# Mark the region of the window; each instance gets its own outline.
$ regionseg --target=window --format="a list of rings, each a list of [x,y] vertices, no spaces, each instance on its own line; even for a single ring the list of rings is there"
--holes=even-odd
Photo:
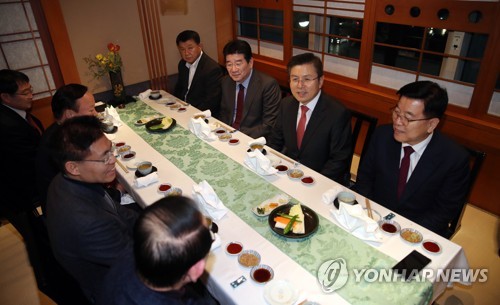
[[[495,92],[494,90],[493,94],[488,110],[488,114],[500,117],[500,74],[497,78]]]
[[[30,82],[34,90],[34,99],[40,99],[44,97],[51,96],[55,91],[55,86],[51,70],[42,43],[39,30],[35,20],[30,2],[25,0],[15,0],[0,4],[0,69],[11,69],[21,71],[30,77]]]
[[[307,52],[314,52],[324,60],[324,71],[357,79],[362,37],[364,1],[311,1],[295,0],[293,8],[293,30],[292,34],[293,46],[293,54],[297,54]]]
[[[491,82],[492,69],[497,69],[495,55],[500,49],[491,39],[498,36],[498,19],[496,15],[500,1],[496,0],[461,1],[377,0],[319,0],[267,1],[233,0],[237,9],[236,20],[237,36],[250,42],[256,54],[262,55],[262,60],[266,62],[266,57],[280,60],[284,66],[293,55],[311,51],[322,59],[327,80],[339,81],[358,90],[388,94],[415,80],[431,80],[447,88],[452,111],[496,123],[500,123],[500,79],[494,88]]]
[[[252,46],[252,51],[256,54],[262,55],[277,59],[283,60],[283,11],[279,10],[238,6],[237,9],[237,33],[238,37],[247,41]]]

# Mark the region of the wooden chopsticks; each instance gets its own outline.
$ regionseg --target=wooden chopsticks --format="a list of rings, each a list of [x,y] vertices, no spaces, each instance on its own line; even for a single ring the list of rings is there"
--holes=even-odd
[[[125,166],[117,159],[116,160],[116,164],[117,164],[122,168],[125,173],[129,173],[129,172]]]
[[[373,215],[371,207],[370,201],[369,199],[365,197],[365,201],[367,210],[368,216],[369,217],[372,219],[373,219]]]
[[[298,162],[286,156],[285,155],[278,152],[270,148],[269,149],[268,151],[278,157],[285,160],[290,163],[294,165],[294,166],[299,163]]]

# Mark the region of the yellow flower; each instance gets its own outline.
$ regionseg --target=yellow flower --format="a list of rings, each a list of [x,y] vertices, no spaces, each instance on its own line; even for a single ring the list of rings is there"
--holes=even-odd
[[[111,43],[107,44],[108,50],[107,54],[103,55],[102,53],[98,53],[95,57],[90,56],[83,59],[88,65],[90,71],[95,78],[99,78],[112,72],[116,73],[121,70],[122,62],[120,54],[119,55],[120,46]]]

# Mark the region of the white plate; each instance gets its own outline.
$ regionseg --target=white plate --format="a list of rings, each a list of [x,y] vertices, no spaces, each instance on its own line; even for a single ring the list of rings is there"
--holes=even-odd
[[[134,125],[139,126],[145,125],[145,124],[154,119],[160,118],[165,116],[159,115],[152,115],[154,116],[143,117],[138,120],[134,122]]]
[[[298,296],[298,290],[289,282],[285,280],[273,280],[267,284],[264,288],[264,298],[268,304],[273,305],[291,305],[297,300]]]
[[[124,162],[127,168],[132,170],[136,170],[138,164],[144,161],[144,160],[133,158],[135,159],[129,160],[131,161]]]
[[[256,215],[260,217],[268,216],[274,209],[274,208],[269,208],[269,204],[272,203],[277,203],[279,204],[275,208],[279,206],[286,204],[289,202],[290,198],[288,195],[284,194],[280,194],[266,200],[260,204],[252,208],[252,212]],[[257,208],[265,208],[265,212],[264,214],[260,214],[257,212]]]

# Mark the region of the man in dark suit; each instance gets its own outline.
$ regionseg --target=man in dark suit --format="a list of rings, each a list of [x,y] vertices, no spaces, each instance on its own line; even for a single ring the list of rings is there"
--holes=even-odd
[[[116,159],[113,153],[111,143],[101,130],[100,120],[93,116],[79,116],[66,120],[55,132],[51,138],[51,148],[61,173],[57,174],[50,184],[48,191],[46,221],[53,252],[59,262],[78,282],[88,299],[92,302],[99,296],[103,279],[112,264],[118,256],[131,249],[132,243],[132,229],[138,214],[121,206],[102,185],[114,181],[116,175],[115,166]]]
[[[368,151],[359,168],[355,189],[361,194],[429,229],[444,236],[450,221],[460,210],[465,202],[468,189],[469,171],[467,151],[439,132],[436,128],[445,112],[448,102],[447,92],[436,83],[428,81],[419,81],[403,86],[397,93],[400,97],[398,103],[392,110],[393,125],[380,126],[373,135]]]
[[[0,153],[3,161],[0,187],[2,188],[2,203],[0,207],[7,216],[15,214],[21,211],[31,211],[37,199],[36,191],[34,187],[34,172],[35,158],[43,129],[41,122],[34,116],[30,112],[33,100],[33,92],[28,77],[22,72],[4,69],[0,71],[0,95],[1,99],[0,110],[0,134],[2,146]],[[15,220],[12,224],[16,226]]]
[[[55,162],[51,156],[49,148],[50,138],[64,121],[72,117],[86,115],[96,115],[94,96],[89,92],[86,86],[79,84],[69,84],[63,86],[57,90],[52,99],[51,106],[54,117],[56,121],[46,129],[42,137],[36,159],[36,184],[40,199],[43,211],[45,212],[45,206],[48,188],[52,180],[59,171]]]
[[[277,120],[269,141],[268,145],[276,150],[281,151],[291,158],[340,183],[346,185],[348,180],[350,160],[352,156],[350,113],[341,103],[323,93],[321,89],[323,84],[323,69],[321,60],[312,53],[305,53],[292,57],[287,67],[290,79],[290,88],[293,95],[282,99]]]
[[[222,95],[221,108],[219,119],[226,124],[230,125],[253,138],[257,138],[263,136],[267,138],[271,131],[274,125],[278,111],[281,97],[280,87],[275,79],[265,74],[253,69],[253,64],[252,51],[250,46],[246,41],[240,40],[234,40],[225,45],[223,52],[229,77],[225,77],[222,82]]]
[[[187,30],[180,33],[175,40],[180,54],[182,58],[179,62],[178,67],[178,80],[175,86],[174,95],[178,98],[187,102],[203,111],[209,109],[214,117],[218,114],[221,97],[221,81],[223,74],[223,70],[219,64],[203,52],[199,34],[191,30]]]
[[[34,220],[32,213],[38,201],[35,185],[35,158],[43,129],[41,122],[30,113],[33,101],[33,89],[30,83],[28,76],[21,72],[5,69],[0,71],[0,142],[2,146],[0,150],[0,160],[2,160],[2,173],[0,177],[0,192],[2,197],[0,205],[0,215],[6,217],[9,221],[23,237],[31,264],[32,264],[39,287],[44,286],[43,269],[40,259],[39,250],[36,244],[36,233],[33,229]]]

